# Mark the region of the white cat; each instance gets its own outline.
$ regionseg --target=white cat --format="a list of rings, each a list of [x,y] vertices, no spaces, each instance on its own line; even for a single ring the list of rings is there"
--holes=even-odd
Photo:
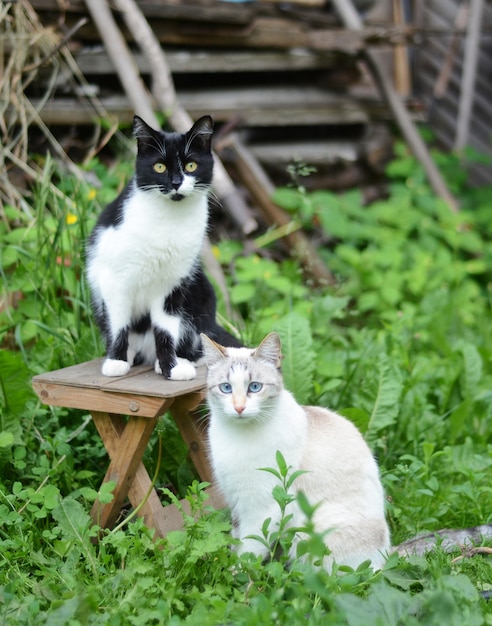
[[[276,530],[280,516],[280,507],[272,495],[274,486],[279,484],[277,477],[259,468],[277,468],[276,453],[281,452],[292,471],[301,470],[306,471],[293,482],[293,492],[303,491],[311,505],[319,505],[313,517],[317,531],[330,531],[326,536],[326,543],[332,554],[324,565],[330,570],[333,561],[355,568],[368,559],[374,568],[381,568],[390,547],[390,534],[385,517],[384,496],[377,465],[363,437],[350,421],[325,408],[300,406],[289,391],[284,388],[280,370],[281,348],[279,336],[271,332],[256,349],[238,348],[224,348],[202,334],[202,339],[208,370],[208,400],[210,411],[209,445],[215,479],[231,511],[236,527],[235,534],[241,541],[239,552],[252,552],[266,557],[269,551],[261,542],[248,537],[252,535],[262,536],[264,519],[271,518],[270,530]],[[294,516],[292,522],[295,526],[303,525],[304,519],[296,501],[286,511]],[[295,557],[296,545],[294,541],[291,557]]]

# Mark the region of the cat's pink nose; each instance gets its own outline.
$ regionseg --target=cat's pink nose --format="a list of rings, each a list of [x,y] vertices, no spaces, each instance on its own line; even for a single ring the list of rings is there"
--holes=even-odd
[[[237,413],[241,415],[245,408],[245,407],[246,406],[242,405],[237,406],[235,405],[234,407]]]

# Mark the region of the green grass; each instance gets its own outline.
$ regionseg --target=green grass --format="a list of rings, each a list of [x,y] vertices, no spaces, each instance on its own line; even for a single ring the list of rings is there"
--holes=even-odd
[[[127,163],[109,171],[96,161],[90,165],[103,183],[97,190],[60,172],[54,162],[45,162],[45,179],[28,199],[28,208],[6,207],[0,227],[2,287],[15,304],[0,313],[0,624],[206,624],[323,624],[365,626],[426,624],[468,626],[492,623],[492,606],[479,594],[492,588],[491,556],[463,558],[436,550],[424,558],[390,558],[381,573],[366,568],[329,574],[295,562],[288,568],[282,560],[264,564],[231,552],[230,522],[225,512],[210,511],[173,422],[164,416],[145,458],[151,472],[156,470],[159,435],[165,448],[157,482],[190,499],[195,515],[185,517],[185,528],[156,543],[139,519],[105,535],[97,545],[90,540],[95,533],[88,512],[95,498],[111,498],[107,486],[98,494],[108,461],[93,424],[83,412],[41,406],[30,387],[31,375],[101,355],[101,342],[92,318],[84,272],[84,243],[101,206],[117,194],[130,170]],[[436,154],[461,200],[463,210],[455,217],[428,189],[420,169],[400,145],[398,156],[388,169],[390,198],[363,208],[358,191],[337,195],[292,188],[277,190],[276,198],[308,232],[315,223],[329,242],[320,252],[339,282],[336,289],[312,289],[295,260],[276,261],[275,237],[260,237],[256,254],[246,254],[240,242],[222,241],[216,247],[218,259],[228,271],[229,288],[244,340],[252,345],[273,329],[281,334],[286,355],[283,366],[286,383],[300,401],[330,406],[356,422],[380,462],[394,544],[422,531],[492,522],[492,318],[491,314],[492,236],[490,189],[469,190],[459,175],[460,164],[453,156]],[[315,559],[323,553],[319,538],[311,531],[306,547]],[[288,533],[276,539],[288,543]]]

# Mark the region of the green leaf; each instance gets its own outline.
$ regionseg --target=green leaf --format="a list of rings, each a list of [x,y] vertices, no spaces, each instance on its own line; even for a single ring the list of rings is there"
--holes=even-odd
[[[473,408],[471,400],[467,398],[467,399],[455,408],[452,412],[450,418],[449,436],[453,443],[459,436],[464,434],[467,430],[466,426],[470,423],[470,419],[473,415]]]
[[[0,448],[10,447],[13,445],[14,441],[14,436],[11,432],[3,431],[1,432],[0,433]]]
[[[289,475],[286,483],[286,487],[287,491],[293,484],[297,479],[299,477],[302,475],[307,473],[307,471],[305,470],[296,470]]]
[[[0,385],[5,407],[11,414],[16,415],[20,414],[24,409],[27,401],[33,398],[34,394],[31,388],[30,380],[31,375],[20,354],[5,350],[0,350]]]
[[[100,503],[106,504],[112,501],[114,497],[113,492],[116,486],[116,481],[109,480],[111,481],[104,482],[101,486],[97,494],[97,498]]]
[[[461,353],[463,357],[464,367],[462,386],[463,395],[464,399],[472,400],[478,395],[480,382],[482,381],[483,373],[483,363],[479,352],[475,345],[461,341],[460,341],[457,348]]]
[[[251,300],[255,296],[256,292],[256,288],[254,284],[250,283],[240,283],[242,284],[237,284],[232,287],[230,292],[231,302],[234,304],[239,304],[247,302]]]
[[[272,201],[284,209],[288,211],[295,211],[299,209],[302,205],[303,197],[301,192],[295,189],[289,188],[277,188],[272,197]]]
[[[399,404],[402,388],[401,376],[398,370],[391,364],[387,355],[383,353],[379,355],[378,370],[378,374],[373,406],[370,416],[367,428],[368,439],[374,437],[377,433],[391,425],[395,422],[398,414]]]
[[[89,530],[92,526],[92,521],[88,513],[78,501],[68,497],[60,500],[58,505],[53,509],[52,514],[61,529],[65,539],[71,540],[78,551],[84,556],[91,567],[95,575],[97,575],[98,567],[94,547],[91,542]]]
[[[288,467],[284,457],[281,451],[277,450],[276,455],[276,462],[280,472],[281,476],[284,477],[286,476],[288,471]]]
[[[348,626],[380,626],[394,624],[418,624],[417,619],[412,620],[408,614],[411,603],[411,597],[381,581],[372,587],[372,592],[366,600],[351,594],[345,594],[335,598],[335,603],[345,614]]]
[[[280,319],[276,327],[282,342],[282,350],[284,357],[282,364],[282,369],[285,387],[292,392],[299,404],[307,404],[312,392],[315,355],[312,346],[312,338],[310,326],[308,320],[299,314],[293,312]]]

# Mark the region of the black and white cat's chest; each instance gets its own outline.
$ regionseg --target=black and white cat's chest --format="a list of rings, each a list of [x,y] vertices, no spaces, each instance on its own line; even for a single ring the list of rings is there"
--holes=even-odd
[[[157,281],[164,287],[167,282],[170,289],[182,280],[192,269],[200,253],[207,227],[208,217],[208,199],[202,195],[195,195],[179,201],[173,201],[153,192],[134,190],[130,197],[126,199],[120,222],[112,226],[104,227],[98,231],[89,256],[89,271],[92,276],[110,272],[115,276],[125,277],[125,281],[135,281],[139,284]]]

